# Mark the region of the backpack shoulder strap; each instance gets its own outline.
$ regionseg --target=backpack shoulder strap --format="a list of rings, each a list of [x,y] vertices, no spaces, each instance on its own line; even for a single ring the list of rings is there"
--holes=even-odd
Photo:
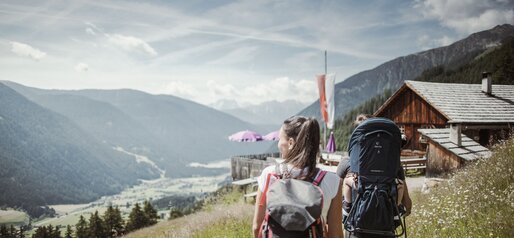
[[[281,175],[280,164],[281,163],[277,163],[275,167],[275,173],[277,176]]]
[[[266,177],[264,188],[261,198],[259,202],[259,205],[263,206],[266,202],[266,198],[267,194],[271,181],[271,177],[276,177],[274,178],[279,179],[281,178],[280,173],[280,164],[277,164],[275,168],[275,173],[268,173]]]
[[[312,183],[317,186],[321,183],[327,172],[328,171],[326,171],[319,169],[318,170],[320,171],[318,171],[317,175]]]

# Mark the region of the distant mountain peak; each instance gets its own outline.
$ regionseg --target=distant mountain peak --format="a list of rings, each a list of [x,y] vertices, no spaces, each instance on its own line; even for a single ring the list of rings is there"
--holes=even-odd
[[[226,110],[237,109],[241,107],[237,102],[237,101],[230,99],[222,99],[210,104],[209,105],[209,106],[218,110]]]
[[[488,31],[505,31],[514,30],[514,25],[508,24],[507,23],[505,24],[498,25],[493,28],[489,30],[485,30]]]

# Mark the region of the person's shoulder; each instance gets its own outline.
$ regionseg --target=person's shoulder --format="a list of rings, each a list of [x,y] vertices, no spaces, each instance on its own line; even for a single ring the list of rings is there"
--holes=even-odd
[[[323,179],[320,186],[323,191],[325,196],[330,199],[331,199],[337,195],[337,192],[339,188],[340,182],[341,180],[339,176],[332,172],[328,171]]]
[[[338,183],[340,181],[340,177],[336,174],[332,172],[328,171],[327,170],[324,178],[323,181],[326,181],[332,183]]]
[[[276,172],[276,165],[271,165],[263,169],[262,174],[267,175],[265,174],[274,173]]]
[[[343,167],[349,167],[350,163],[350,158],[345,156],[346,157],[344,157],[339,161],[338,168]]]
[[[337,175],[343,178],[345,177],[350,168],[350,162],[349,158],[343,158],[339,163],[337,168],[336,171]]]

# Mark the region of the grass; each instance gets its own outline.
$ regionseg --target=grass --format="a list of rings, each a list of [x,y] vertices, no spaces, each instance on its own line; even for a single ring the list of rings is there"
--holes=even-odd
[[[29,217],[26,213],[20,211],[12,210],[0,210],[0,224],[24,224],[28,223]]]
[[[251,237],[252,232],[251,227],[251,216],[247,216],[242,219],[231,218],[217,222],[211,225],[205,229],[194,232],[190,237],[197,238],[211,237],[228,238]]]
[[[227,191],[221,188],[217,193],[206,200],[203,206],[202,210],[189,215],[168,221],[161,222],[151,227],[145,228],[129,234],[123,237],[132,238],[158,238],[193,237],[197,238],[204,237],[251,237],[251,220],[253,213],[253,205],[249,203],[245,203],[243,200],[242,192],[236,189]]]
[[[34,225],[41,226],[46,226],[51,225],[55,227],[56,226],[60,226],[58,225],[65,227],[66,225],[70,225],[74,226],[79,220],[80,215],[84,216],[84,218],[89,219],[89,218],[93,212],[97,211],[102,215],[103,215],[107,208],[103,207],[94,207],[90,208],[69,214],[66,216],[59,216],[52,218],[44,218],[46,219],[40,221],[34,222]]]
[[[448,181],[442,184],[427,195],[421,194],[413,194],[414,206],[412,215],[407,218],[409,236],[414,237],[512,237],[514,231],[514,139],[506,143],[496,146],[493,157],[480,160],[458,172]]]

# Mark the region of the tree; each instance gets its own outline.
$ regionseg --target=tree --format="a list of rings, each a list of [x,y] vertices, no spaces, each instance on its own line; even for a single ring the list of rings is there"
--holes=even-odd
[[[172,208],[170,211],[169,218],[169,220],[176,219],[174,218],[182,217],[183,215],[183,213],[177,209],[176,208]]]
[[[51,225],[47,225],[49,226],[42,226],[37,228],[35,232],[32,236],[32,238],[62,238],[62,237],[60,233],[60,229],[57,225],[55,228]],[[22,235],[22,231],[20,228],[20,236],[18,237],[24,237],[23,233]],[[14,235],[13,238],[18,236]]]
[[[73,235],[73,232],[70,225],[67,225],[66,229],[65,236],[64,238],[73,238],[72,233]]]
[[[137,202],[129,215],[129,219],[126,226],[126,231],[129,232],[139,229],[145,226],[145,219],[146,219],[145,215],[141,209],[138,202]]]
[[[146,218],[146,222],[145,226],[150,226],[156,224],[159,217],[158,216],[157,212],[153,207],[149,201],[145,201],[144,204],[143,212],[144,212]]]
[[[104,225],[104,223],[100,217],[97,210],[95,213],[90,216],[89,225],[89,231],[90,237],[102,238],[106,237],[106,233]]]
[[[4,238],[5,236],[5,238],[9,237],[9,233],[7,228],[5,224],[2,224],[0,227],[0,237]]]
[[[11,224],[10,229],[10,236],[8,237],[16,238],[17,234],[17,231],[15,227],[13,227],[15,226]]]
[[[26,226],[20,226],[19,234],[19,238],[25,238],[25,233],[24,235],[25,229]]]
[[[86,221],[82,215],[81,215],[78,222],[75,227],[75,237],[78,238],[88,238],[89,236],[88,232],[89,230],[87,221]]]
[[[51,238],[62,238],[60,229],[59,225],[58,227],[57,225],[51,234]]]
[[[42,227],[38,227],[35,232],[32,236],[32,238],[48,238],[50,237],[48,233],[47,228],[44,226],[40,226]]]
[[[120,210],[116,207],[115,209],[110,205],[104,214],[103,218],[105,226],[106,234],[108,238],[120,236],[124,233],[124,229],[123,224],[124,222],[121,216],[121,214]]]

